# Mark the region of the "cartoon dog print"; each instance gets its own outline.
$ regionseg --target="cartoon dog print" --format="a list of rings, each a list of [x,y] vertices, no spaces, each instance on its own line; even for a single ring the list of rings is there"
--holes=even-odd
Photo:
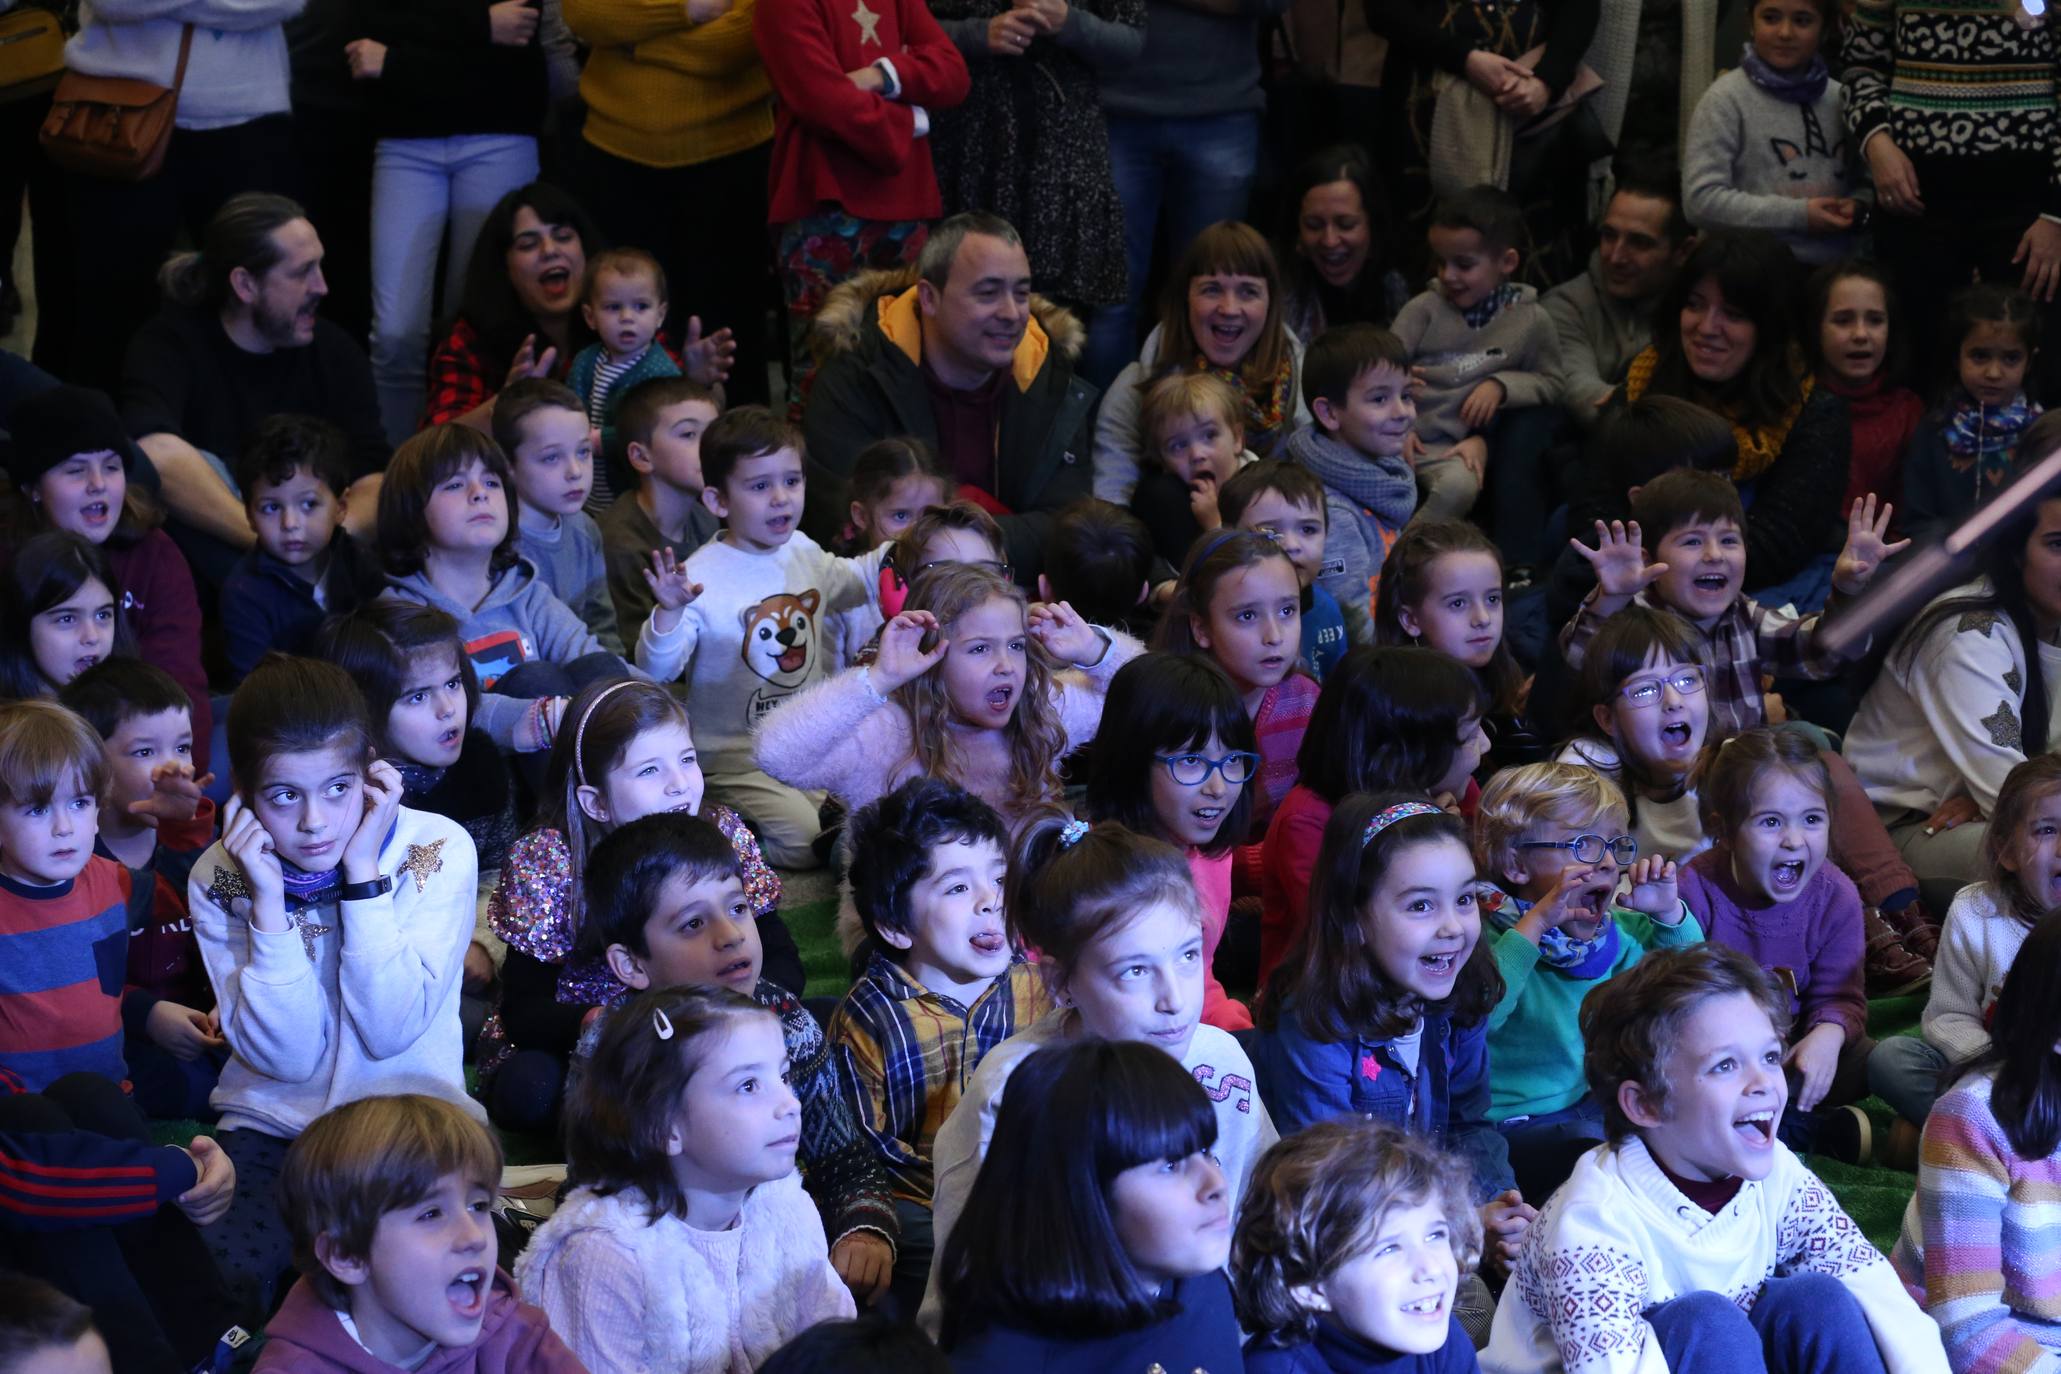
[[[816,638],[816,613],[821,603],[820,593],[812,588],[797,595],[784,593],[770,596],[745,609],[740,616],[744,632],[742,655],[744,663],[758,676],[777,687],[792,691],[807,682]]]

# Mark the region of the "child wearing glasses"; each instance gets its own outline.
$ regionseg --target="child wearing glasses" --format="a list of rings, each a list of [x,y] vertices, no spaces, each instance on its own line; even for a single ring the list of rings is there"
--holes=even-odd
[[[1529,1204],[1542,1205],[1587,1150],[1606,1139],[1603,1112],[1584,1080],[1579,1014],[1584,997],[1598,985],[1635,965],[1650,949],[1699,943],[1703,930],[1677,894],[1677,864],[1660,854],[1640,856],[1638,840],[1628,833],[1627,802],[1617,785],[1591,768],[1547,762],[1506,769],[1482,791],[1473,841],[1478,872],[1499,886],[1481,894],[1485,936],[1503,981],[1503,995],[1489,1014],[1490,1118],[1507,1139],[1518,1185]]]

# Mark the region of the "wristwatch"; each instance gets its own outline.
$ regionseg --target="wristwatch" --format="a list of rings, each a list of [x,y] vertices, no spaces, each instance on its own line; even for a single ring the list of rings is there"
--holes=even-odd
[[[349,902],[366,900],[385,895],[393,890],[393,878],[382,874],[374,880],[353,884],[345,884],[338,890],[338,901]]]

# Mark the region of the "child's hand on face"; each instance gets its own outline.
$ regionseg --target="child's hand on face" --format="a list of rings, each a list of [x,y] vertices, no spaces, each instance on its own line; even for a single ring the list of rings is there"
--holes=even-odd
[[[1678,865],[1661,855],[1647,855],[1636,861],[1628,871],[1630,890],[1623,903],[1630,909],[1641,912],[1665,924],[1676,924],[1680,918],[1681,908],[1678,890]]]
[[[700,317],[694,316],[689,318],[682,350],[683,367],[690,379],[704,386],[716,386],[726,381],[735,360],[737,348],[732,329],[726,327],[704,336]],[[729,8],[729,0],[722,0],[719,13]]]
[[[365,812],[344,851],[342,865],[346,883],[372,881],[377,877],[379,851],[394,823],[404,789],[400,775],[391,763],[378,759],[368,768],[363,788]]]
[[[219,1220],[227,1211],[235,1195],[235,1170],[232,1160],[212,1137],[196,1135],[185,1150],[195,1166],[198,1176],[195,1185],[177,1197],[176,1204],[194,1225],[205,1227]]]
[[[691,581],[670,545],[651,550],[651,566],[641,571],[659,607],[664,611],[674,613],[658,628],[668,631],[678,623],[678,615],[703,592],[703,586]]]
[[[1909,547],[1911,540],[1888,541],[1887,536],[1894,507],[1884,502],[1878,509],[1876,496],[1871,493],[1855,501],[1850,511],[1847,538],[1833,569],[1832,586],[1844,595],[1855,595],[1863,590],[1884,561]]]
[[[221,1047],[223,1043],[209,1014],[169,1001],[162,1000],[153,1005],[146,1018],[146,1032],[152,1041],[176,1059],[184,1062],[193,1060],[206,1051]]]
[[[944,660],[949,650],[949,642],[944,636],[936,618],[931,612],[918,610],[899,613],[882,628],[874,661],[866,670],[875,690],[884,695],[918,678]],[[938,635],[935,643],[927,652],[921,647],[924,637],[934,632]]]
[[[1027,631],[1061,663],[1090,667],[1099,662],[1107,650],[1107,641],[1065,601],[1053,603],[1035,603],[1028,609]]]
[[[212,773],[196,780],[190,763],[175,760],[156,765],[151,774],[153,789],[151,796],[128,804],[129,813],[154,825],[164,821],[183,822],[193,819],[203,799],[203,789],[215,779]]]
[[[1595,887],[1596,868],[1577,864],[1562,870],[1553,888],[1536,902],[1516,921],[1514,929],[1536,945],[1546,931],[1560,928],[1568,920],[1599,915],[1590,897]]]
[[[1481,1217],[1484,1231],[1485,1261],[1493,1264],[1500,1270],[1507,1271],[1520,1255],[1528,1228],[1538,1215],[1537,1210],[1524,1202],[1520,1193],[1512,1188],[1481,1206]]]
[[[861,1307],[870,1307],[887,1291],[893,1272],[893,1249],[884,1239],[870,1232],[855,1231],[840,1239],[829,1251],[833,1267]]]
[[[1214,473],[1200,472],[1189,483],[1190,508],[1199,528],[1207,533],[1221,528],[1222,522],[1218,501],[1218,486]]]
[[[223,844],[242,872],[251,894],[247,916],[258,929],[273,932],[285,929],[283,870],[267,830],[239,796],[232,797],[225,809]]]
[[[1507,394],[1504,384],[1492,376],[1478,384],[1462,401],[1458,417],[1471,430],[1477,431],[1486,428],[1494,419]]]
[[[1667,571],[1667,563],[1646,563],[1640,527],[1637,521],[1607,523],[1595,521],[1598,545],[1593,549],[1570,537],[1570,547],[1589,564],[1596,577],[1600,594],[1605,598],[1627,601]]]
[[[1831,1086],[1845,1038],[1843,1028],[1829,1022],[1820,1024],[1805,1034],[1789,1051],[1787,1061],[1799,1077],[1793,1101],[1798,1110],[1811,1111],[1818,1106]]]

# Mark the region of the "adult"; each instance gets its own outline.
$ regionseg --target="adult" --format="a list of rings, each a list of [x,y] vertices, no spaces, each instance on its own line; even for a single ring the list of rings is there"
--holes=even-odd
[[[1693,231],[1682,208],[1677,177],[1621,168],[1598,230],[1598,243],[1585,273],[1546,292],[1541,303],[1554,324],[1559,346],[1559,382],[1563,407],[1578,427],[1589,429],[1622,381],[1632,360],[1650,345],[1655,306],[1693,246]]]
[[[1365,150],[1354,144],[1337,144],[1320,150],[1299,164],[1284,191],[1285,221],[1277,249],[1283,280],[1285,323],[1296,336],[1307,343],[1332,325],[1366,322],[1387,326],[1412,293],[1400,270],[1388,201]]]
[[[1112,168],[1107,125],[1099,103],[1103,77],[1133,63],[1145,45],[1145,0],[934,0],[931,9],[968,64],[972,87],[957,108],[933,113],[932,139],[935,168],[946,214],[982,209],[1002,216],[1021,232],[1039,293],[1077,308],[1101,308],[1127,299],[1126,260],[1110,249],[1123,240],[1124,222]]]
[[[182,232],[200,242],[215,212],[239,192],[292,190],[288,48],[282,24],[302,7],[298,0],[81,0],[79,31],[65,47],[68,70],[97,77],[126,78],[171,87],[185,52],[185,68],[176,99],[175,123],[161,170],[148,180],[126,181],[73,172],[65,178],[74,269],[68,300],[43,300],[40,309],[59,311],[72,319],[69,379],[113,391],[123,372],[126,344],[154,310],[153,276]]]
[[[804,525],[826,544],[846,520],[845,485],[859,452],[882,435],[913,435],[931,444],[955,482],[984,494],[1002,528],[1015,579],[1034,586],[1055,513],[1089,493],[1090,423],[1097,391],[1073,371],[1084,333],[1072,313],[1031,293],[1031,265],[1015,228],[997,216],[975,213],[953,216],[932,231],[912,274],[868,274],[838,287],[819,314],[814,346],[822,362],[804,414],[808,491]]]
[[[248,193],[231,198],[209,221],[199,250],[172,257],[162,271],[165,307],[137,331],[129,347],[120,399],[124,419],[161,478],[162,496],[176,523],[174,531],[201,581],[217,586],[236,556],[253,543],[253,534],[229,470],[260,421],[280,413],[306,413],[338,425],[352,440],[355,518],[369,522],[390,448],[380,426],[369,363],[362,347],[317,312],[326,290],[321,239],[296,202],[272,194]]]
[[[1122,301],[1093,313],[1083,370],[1096,385],[1106,387],[1132,356],[1155,247],[1176,260],[1203,229],[1221,221],[1244,219],[1258,163],[1265,94],[1261,85],[1258,33],[1260,21],[1284,13],[1289,0],[1146,0],[1145,43],[1137,60],[1106,75],[1102,85],[1113,175],[1123,211],[1126,294]],[[1069,188],[1055,187],[1050,194],[1069,195]]]

